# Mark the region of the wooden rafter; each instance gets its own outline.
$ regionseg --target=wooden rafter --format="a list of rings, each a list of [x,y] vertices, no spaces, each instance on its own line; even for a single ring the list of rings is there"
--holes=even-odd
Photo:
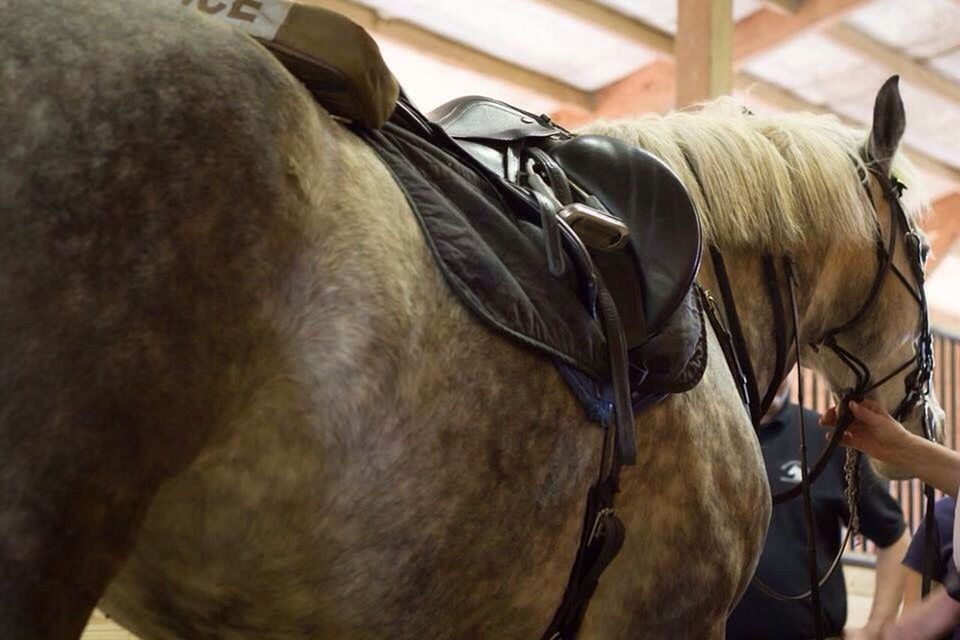
[[[932,250],[930,261],[927,267],[929,274],[934,271],[943,257],[949,253],[951,248],[956,246],[960,238],[960,194],[955,193],[944,197],[933,203],[932,210],[930,214],[924,222],[923,226]]]
[[[344,14],[375,35],[383,36],[456,66],[485,74],[539,93],[570,107],[580,121],[586,112],[608,117],[669,108],[673,101],[675,73],[668,78],[664,71],[671,66],[675,42],[672,36],[593,0],[538,0],[548,5],[631,40],[668,57],[593,94],[512,62],[469,47],[404,20],[383,17],[375,10],[351,0],[304,0],[310,3]],[[762,9],[735,26],[733,36],[735,61],[760,50],[741,43],[754,41],[760,36],[775,34],[776,38],[764,40],[764,48],[798,31],[851,10],[865,0],[803,0],[802,6],[791,15],[768,9]],[[653,84],[657,90],[648,95],[637,89]]]
[[[766,4],[773,7],[777,10],[791,14],[796,13],[804,5],[804,0],[766,0]]]
[[[348,0],[305,0],[305,2],[345,15],[370,33],[388,38],[456,66],[489,75],[523,87],[563,103],[586,109],[593,109],[593,99],[591,94],[550,77],[504,59],[496,57],[440,35],[407,21],[383,17],[375,10]]]
[[[675,92],[676,64],[672,58],[662,58],[649,64],[620,81],[606,87],[597,92],[595,112],[597,117],[614,118],[651,112],[663,112],[672,107],[675,101]]]
[[[803,31],[837,20],[850,11],[865,3],[865,0],[807,0],[795,13],[788,14],[768,9],[761,9],[738,23],[734,31],[733,44],[733,57],[736,62],[774,46]]]
[[[921,88],[928,90],[956,103],[960,104],[960,86],[937,71],[914,60],[903,53],[895,50],[881,43],[859,30],[846,24],[838,23],[826,29],[825,34],[835,42],[853,51],[861,56],[890,69],[901,76],[906,81]]]
[[[732,0],[678,0],[678,32],[675,49],[676,65],[684,71],[677,79],[677,105],[681,107],[727,94],[732,90],[731,38],[733,29]]]
[[[769,84],[744,72],[736,73],[734,84],[739,89],[750,93],[760,100],[778,108],[789,111],[830,112],[827,108],[807,101],[789,90]],[[909,144],[904,144],[905,150],[917,168],[922,171],[950,181],[954,184],[960,184],[960,170],[948,164]],[[869,123],[857,122],[838,114],[834,114],[852,126],[867,127]]]

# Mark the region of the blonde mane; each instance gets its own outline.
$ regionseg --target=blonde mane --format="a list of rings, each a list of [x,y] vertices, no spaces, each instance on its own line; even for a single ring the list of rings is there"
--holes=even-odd
[[[654,115],[619,121],[599,121],[587,126],[584,132],[607,135],[638,145],[664,160],[687,186],[698,210],[706,239],[723,247],[753,247],[776,252],[790,251],[802,244],[824,244],[842,239],[852,242],[872,242],[875,233],[874,214],[861,183],[863,164],[859,152],[866,139],[866,132],[844,125],[835,116],[806,113],[780,114],[769,116],[750,114],[730,98],[707,103],[697,112],[675,112],[665,116]],[[894,160],[894,174],[910,187],[904,202],[909,217],[917,218],[926,208],[925,199],[916,187],[915,171],[901,153]]]

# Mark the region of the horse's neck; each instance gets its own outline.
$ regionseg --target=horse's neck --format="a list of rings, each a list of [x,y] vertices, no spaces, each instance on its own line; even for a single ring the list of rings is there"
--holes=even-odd
[[[783,372],[777,371],[777,344],[785,345],[790,358],[785,365],[788,372],[791,367],[791,361],[796,357],[793,348],[793,318],[783,256],[774,256],[777,274],[776,285],[779,291],[784,324],[778,327],[777,316],[765,277],[762,255],[750,252],[724,251],[723,255],[741,327],[761,398],[768,388],[780,382],[774,379]],[[800,343],[805,344],[832,322],[831,316],[835,313],[835,307],[829,304],[834,295],[834,285],[823,280],[825,257],[816,255],[796,256],[796,268],[801,284],[795,288],[797,311],[800,323]],[[702,270],[701,281],[717,301],[721,302],[714,266],[709,260],[705,260],[706,268]],[[729,301],[723,301],[729,318],[731,311]]]

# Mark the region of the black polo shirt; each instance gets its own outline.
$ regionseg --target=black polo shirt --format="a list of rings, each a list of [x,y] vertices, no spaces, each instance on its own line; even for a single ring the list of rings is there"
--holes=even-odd
[[[791,595],[809,590],[805,529],[801,496],[792,500],[774,507],[765,545],[756,572],[761,581],[781,593]],[[809,640],[815,637],[814,624],[808,601],[784,603],[768,597],[751,585],[728,619],[726,636],[730,640]],[[847,525],[849,514],[844,494],[845,484],[843,470],[845,448],[838,448],[812,489],[819,576],[824,575],[842,543],[841,527]],[[762,426],[759,436],[771,489],[774,494],[800,483],[798,407],[788,402],[771,423]],[[866,458],[862,458],[860,467],[861,483],[858,505],[862,533],[881,548],[897,542],[906,528],[900,506],[888,492],[885,484],[869,467]],[[826,635],[839,635],[845,625],[847,610],[844,580],[839,568],[821,589]],[[826,445],[824,431],[818,425],[818,414],[805,409],[808,464],[812,466]]]
[[[954,570],[953,555],[953,538],[956,502],[952,497],[946,496],[936,501],[934,512],[935,527],[933,531],[935,552],[931,578],[943,584],[948,572]],[[926,518],[916,530],[902,563],[916,572],[922,574],[924,550],[924,531]],[[951,634],[945,637],[955,640],[960,640],[960,625]]]

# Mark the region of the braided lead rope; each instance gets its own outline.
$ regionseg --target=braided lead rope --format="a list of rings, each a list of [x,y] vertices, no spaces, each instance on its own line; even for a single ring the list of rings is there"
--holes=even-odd
[[[846,484],[845,491],[845,496],[849,512],[848,530],[851,536],[855,537],[859,535],[860,531],[859,511],[858,507],[859,487],[859,471],[860,453],[854,449],[848,447],[845,453],[844,470],[844,476]]]

